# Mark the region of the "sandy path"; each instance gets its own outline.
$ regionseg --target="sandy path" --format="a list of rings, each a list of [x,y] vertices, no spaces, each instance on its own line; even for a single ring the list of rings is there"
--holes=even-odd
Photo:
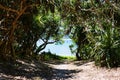
[[[0,80],[120,80],[120,67],[118,68],[109,69],[103,68],[99,68],[94,65],[94,62],[90,62],[76,61],[68,61],[64,60],[66,61],[53,61],[45,62],[39,63],[41,62],[35,62],[31,64],[26,62],[23,62],[22,60],[22,65],[16,68],[15,69],[10,67],[10,66],[6,68],[5,68],[1,66],[0,67]],[[44,65],[47,64],[49,65]],[[45,64],[42,64],[43,63]],[[8,68],[10,69],[7,69]]]
[[[49,65],[53,67],[53,75],[52,80],[120,80],[120,68],[112,69],[101,68],[95,67],[94,62],[92,62],[84,63],[84,64],[79,61],[75,61],[73,62],[69,62],[58,64],[51,64]]]

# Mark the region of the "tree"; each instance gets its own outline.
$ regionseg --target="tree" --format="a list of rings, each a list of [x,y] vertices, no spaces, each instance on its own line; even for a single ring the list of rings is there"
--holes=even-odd
[[[77,36],[76,35],[75,42],[79,42],[82,41],[78,39],[80,38],[81,40],[82,35],[79,34],[83,33],[81,31],[79,26],[84,26],[86,32],[86,37],[89,42],[89,48],[90,47],[92,47],[92,49],[90,49],[89,55],[92,57],[94,57],[95,62],[100,65],[111,67],[120,65],[118,55],[120,58],[119,53],[119,38],[118,40],[119,34],[119,28],[118,30],[119,22],[119,18],[116,17],[119,17],[119,11],[120,9],[118,5],[120,4],[115,2],[117,1],[109,0],[74,0],[76,1],[70,0],[69,4],[64,1],[62,7],[66,6],[65,7],[67,8],[63,8],[62,13],[62,19],[67,22],[67,26],[69,26],[65,28],[67,28],[69,33],[72,34],[73,34],[75,30],[76,34],[81,37],[77,38]],[[77,51],[80,53],[82,53],[84,49],[78,48],[82,45],[81,44],[80,42],[78,45]],[[116,35],[116,37],[113,37],[113,35]],[[115,43],[113,42],[117,42],[117,44]],[[115,60],[115,56],[117,57]],[[75,25],[80,25],[78,26]],[[84,44],[87,45],[88,45],[88,44]],[[78,29],[78,33],[77,31]],[[104,44],[104,48],[103,46]],[[115,46],[116,44],[116,48]]]
[[[30,57],[30,56],[35,54],[33,53],[37,53],[40,51],[45,48],[45,47],[48,43],[52,43],[56,41],[57,41],[57,36],[53,42],[49,42],[49,39],[56,36],[58,32],[59,28],[58,27],[58,23],[55,19],[54,21],[54,17],[45,19],[45,17],[41,18],[43,19],[42,23],[38,22],[41,20],[37,21],[36,18],[40,11],[41,12],[43,13],[39,16],[46,16],[49,14],[53,15],[54,13],[54,6],[53,1],[41,0],[42,1],[34,0],[29,0],[31,1],[25,0],[19,0],[17,1],[13,0],[9,1],[5,0],[1,0],[0,3],[0,13],[2,14],[0,17],[0,23],[1,21],[0,28],[1,32],[0,33],[0,48],[1,58],[5,59],[6,60],[18,58],[16,57],[20,55],[22,56],[26,56]],[[42,39],[44,43],[45,44],[43,44],[37,48],[36,44],[39,39]]]
[[[88,56],[95,60],[96,63],[110,67],[114,66],[119,66],[120,64],[120,56],[119,52],[120,48],[119,46],[120,42],[119,37],[119,29],[120,23],[119,25],[120,9],[119,7],[120,3],[116,0],[17,0],[19,1],[11,0],[0,0],[0,53],[0,57],[6,59],[13,59],[17,57],[17,55],[31,56],[38,53],[45,48],[47,44],[50,44],[60,40],[60,38],[64,35],[62,34],[68,35],[72,38],[77,45],[76,57],[79,59],[84,59],[84,56]],[[36,45],[36,44],[38,40],[42,40],[43,42],[44,43],[39,46]],[[62,30],[60,29],[62,26]],[[87,53],[85,54],[82,53]]]
[[[10,59],[14,59],[16,57],[15,52],[14,45],[15,41],[17,44],[17,39],[16,30],[20,28],[22,28],[20,27],[24,25],[24,24],[20,19],[23,15],[27,14],[30,15],[34,8],[38,5],[40,4],[36,3],[36,1],[33,1],[33,4],[32,2],[31,4],[32,1],[24,0],[17,0],[19,1],[11,0],[12,1],[6,0],[0,0],[0,14],[1,12],[0,20],[2,20],[1,25],[1,29],[0,27],[1,32],[0,36],[1,34],[0,48],[1,58],[6,59],[6,60],[12,58]]]

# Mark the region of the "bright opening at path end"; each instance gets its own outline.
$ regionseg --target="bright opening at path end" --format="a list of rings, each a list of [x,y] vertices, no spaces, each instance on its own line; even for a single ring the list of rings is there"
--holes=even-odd
[[[44,52],[49,52],[49,51],[54,54],[62,56],[74,56],[73,52],[72,54],[69,47],[72,43],[73,44],[72,40],[69,38],[63,38],[64,42],[63,44],[57,44],[59,45],[53,44],[48,44],[44,50],[41,52],[46,51]],[[38,45],[42,42],[38,41],[37,45]]]

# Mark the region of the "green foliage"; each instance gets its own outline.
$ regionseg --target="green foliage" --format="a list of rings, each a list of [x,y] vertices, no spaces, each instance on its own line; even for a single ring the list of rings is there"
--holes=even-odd
[[[2,13],[0,17],[0,53],[1,53],[0,57],[5,59],[12,58],[16,58],[20,56],[26,57],[28,58],[32,57],[32,55],[39,53],[41,50],[45,48],[48,43],[53,43],[57,41],[57,40],[61,37],[57,36],[59,32],[59,23],[58,18],[60,17],[54,17],[55,10],[55,6],[53,1],[44,0],[40,1],[36,0],[17,0],[19,1],[13,0],[0,0],[0,13]],[[38,49],[36,44],[39,39],[42,39],[44,43],[45,44],[40,45]],[[53,42],[49,42],[49,38],[50,39],[53,38]],[[43,13],[44,10],[46,10],[44,14]],[[48,12],[47,14],[45,13]],[[16,44],[18,45],[13,45]],[[41,4],[42,3],[44,4]],[[50,11],[47,11],[48,10]]]
[[[75,60],[75,57],[69,56],[61,56],[54,54],[50,52],[42,52],[39,56],[40,60],[48,61],[51,60],[66,60],[64,59],[71,60]]]
[[[63,36],[65,35],[69,35],[71,39],[73,39],[74,42],[77,46],[77,48],[74,52],[82,59],[86,59],[93,58],[95,61],[97,65],[105,66],[110,67],[119,66],[120,64],[120,49],[119,44],[120,46],[120,39],[119,41],[120,36],[119,29],[120,23],[119,25],[120,19],[119,20],[120,14],[120,9],[119,7],[120,3],[117,1],[111,0],[113,1],[107,0],[55,0],[0,0],[0,53],[0,58],[2,58],[10,60],[9,58],[15,59],[20,56],[29,58],[34,55],[36,55],[48,45],[46,44],[51,44],[55,42],[60,41]],[[43,44],[42,44],[38,46],[36,45],[38,40],[42,40]],[[47,56],[44,58],[48,59],[51,57]],[[73,48],[72,44],[69,48]]]
[[[96,64],[97,65],[105,66],[110,67],[118,66],[120,65],[119,61],[120,63],[120,52],[119,54],[120,49],[119,44],[120,46],[120,39],[119,41],[120,34],[118,29],[117,28],[113,28],[111,24],[105,24],[104,22],[104,29],[97,26],[94,28],[94,32],[93,33],[92,29],[88,35],[92,48],[93,48],[91,52],[91,56],[93,56]]]
[[[76,57],[72,56],[61,56],[61,60],[65,60],[63,59],[70,60],[76,60]]]
[[[80,55],[83,60],[85,59],[89,59],[87,60],[91,59],[91,57],[90,53],[92,49],[93,48],[89,45],[91,44],[85,44],[85,45],[81,47],[80,51]]]
[[[79,52],[81,59],[87,59],[91,58],[95,60],[96,65],[106,66],[108,67],[112,67],[119,66],[120,64],[119,47],[120,43],[119,38],[120,35],[118,25],[119,27],[118,23],[119,19],[116,19],[116,16],[120,17],[119,16],[118,4],[113,6],[114,1],[109,1],[109,0],[104,2],[104,4],[102,1],[98,0],[98,2],[97,2],[93,0],[88,0],[84,1],[81,1],[81,4],[77,5],[78,6],[83,9],[81,9],[76,11],[77,14],[71,12],[70,15],[74,15],[77,16],[77,20],[74,19],[76,18],[72,18],[74,23],[73,24],[69,17],[68,24],[70,23],[72,24],[72,28],[70,36],[74,40],[77,45],[77,55]],[[80,42],[84,40],[85,39],[89,41],[87,42]],[[83,30],[79,29],[82,27],[86,28]],[[83,38],[84,35],[86,35],[87,36]],[[74,46],[70,46],[71,48]],[[85,32],[85,34],[82,33]],[[72,35],[74,36],[71,36]]]

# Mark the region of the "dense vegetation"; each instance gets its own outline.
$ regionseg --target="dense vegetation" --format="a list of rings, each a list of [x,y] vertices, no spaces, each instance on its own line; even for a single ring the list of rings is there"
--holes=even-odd
[[[77,46],[77,49],[75,50],[72,49],[74,45],[71,45],[70,47],[72,51],[76,52],[76,56],[78,60],[87,59],[93,59],[97,65],[110,67],[119,66],[120,64],[120,27],[120,1],[118,0],[0,0],[0,59],[6,61],[12,60],[14,61],[19,58],[31,58],[37,56],[39,52],[45,48],[47,44],[52,44],[52,43],[60,41],[63,36],[65,35],[69,35],[72,40],[73,38],[73,40]],[[37,46],[37,42],[38,40],[42,40],[43,44]]]

